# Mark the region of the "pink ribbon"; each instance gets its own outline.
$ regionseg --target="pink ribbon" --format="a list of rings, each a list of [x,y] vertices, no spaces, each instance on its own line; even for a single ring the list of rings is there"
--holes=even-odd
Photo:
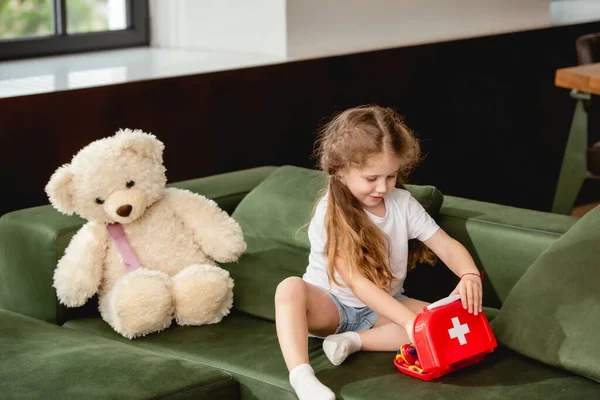
[[[128,241],[122,225],[118,223],[108,224],[107,227],[108,232],[111,238],[119,250],[122,257],[124,263],[131,272],[141,267],[141,265],[138,260],[135,254]]]

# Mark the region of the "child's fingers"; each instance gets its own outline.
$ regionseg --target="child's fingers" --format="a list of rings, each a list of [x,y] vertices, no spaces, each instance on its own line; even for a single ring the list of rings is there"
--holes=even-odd
[[[474,297],[474,295],[472,285],[467,285],[467,295],[468,307],[468,311],[469,313],[473,313]]]
[[[468,307],[467,296],[465,286],[462,282],[459,285],[458,289],[463,307],[465,309],[469,308]]]
[[[475,285],[473,289],[473,296],[474,300],[473,305],[474,311],[474,315],[479,315],[477,314],[481,311],[480,308],[480,291],[478,285]]]

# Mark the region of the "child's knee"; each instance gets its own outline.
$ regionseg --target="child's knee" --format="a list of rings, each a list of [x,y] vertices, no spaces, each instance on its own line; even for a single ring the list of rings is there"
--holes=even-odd
[[[287,302],[293,300],[298,300],[306,298],[306,284],[301,278],[297,277],[289,277],[280,282],[276,289],[275,296],[275,302],[278,303]]]

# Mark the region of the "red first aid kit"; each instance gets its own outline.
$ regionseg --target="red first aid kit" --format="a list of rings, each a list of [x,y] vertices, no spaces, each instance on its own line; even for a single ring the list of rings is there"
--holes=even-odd
[[[399,350],[394,363],[401,372],[423,380],[429,381],[456,370],[483,360],[486,354],[494,351],[497,346],[497,342],[492,332],[487,319],[482,312],[475,316],[463,308],[459,295],[453,295],[427,306],[416,318],[413,330],[414,345],[405,345]]]

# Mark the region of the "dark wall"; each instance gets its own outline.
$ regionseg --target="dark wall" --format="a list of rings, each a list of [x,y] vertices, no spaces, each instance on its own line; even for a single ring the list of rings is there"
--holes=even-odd
[[[600,23],[578,25],[303,61],[260,67],[13,98],[0,99],[0,214],[11,210],[48,203],[43,188],[53,171],[91,141],[112,134],[120,127],[138,128],[156,134],[166,144],[165,159],[169,181],[175,181],[267,164],[291,164],[313,167],[310,156],[316,127],[335,111],[360,104],[373,103],[395,107],[422,139],[427,158],[413,176],[412,182],[434,184],[447,194],[542,210],[550,208],[574,105],[566,90],[553,87],[555,69],[576,64],[574,40],[579,35],[600,30]]]

